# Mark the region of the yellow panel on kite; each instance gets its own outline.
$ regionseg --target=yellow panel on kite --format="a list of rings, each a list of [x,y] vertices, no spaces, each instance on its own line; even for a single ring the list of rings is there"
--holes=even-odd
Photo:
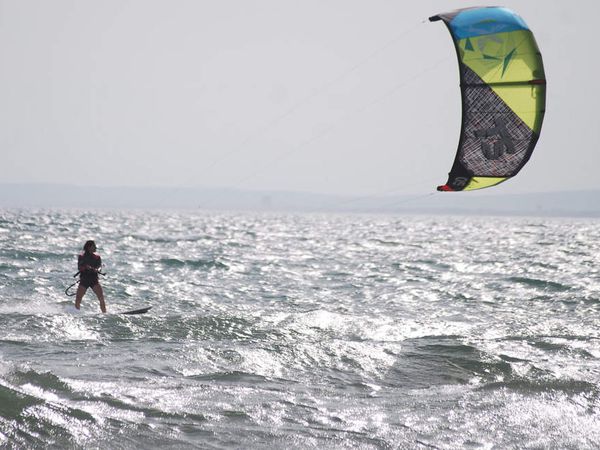
[[[502,33],[464,38],[457,42],[461,61],[472,70],[533,130],[542,125],[538,123],[539,111],[545,106],[539,104],[541,97],[538,91],[543,88],[538,85],[530,85],[530,81],[545,78],[540,52],[532,33],[528,30],[518,30]]]
[[[464,189],[464,191],[481,189],[494,186],[506,180],[507,178],[480,177],[473,177]]]

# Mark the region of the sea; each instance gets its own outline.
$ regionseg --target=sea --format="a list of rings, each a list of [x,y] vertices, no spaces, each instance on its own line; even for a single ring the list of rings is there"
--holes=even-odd
[[[469,216],[356,215],[189,211],[0,209],[0,449],[600,449],[600,223],[599,219]],[[73,307],[76,259],[87,239],[95,240],[104,265],[102,281],[108,312],[102,315],[95,295],[89,289],[78,312]],[[151,306],[147,314],[125,316],[122,311]]]

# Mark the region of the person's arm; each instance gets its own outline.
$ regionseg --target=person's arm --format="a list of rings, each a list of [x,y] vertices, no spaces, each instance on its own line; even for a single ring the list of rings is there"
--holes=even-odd
[[[81,274],[85,269],[85,267],[83,255],[79,254],[81,255],[78,255],[78,270]]]

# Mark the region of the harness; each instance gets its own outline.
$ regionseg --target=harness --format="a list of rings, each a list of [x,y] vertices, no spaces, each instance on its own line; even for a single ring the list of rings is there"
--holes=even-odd
[[[78,280],[72,284],[65,289],[65,294],[68,296],[74,296],[76,295],[76,291],[75,293],[70,293],[69,290],[81,282]],[[82,272],[78,271],[73,276],[73,277],[77,277]],[[107,274],[99,271],[98,270],[98,275],[106,276],[105,275]]]

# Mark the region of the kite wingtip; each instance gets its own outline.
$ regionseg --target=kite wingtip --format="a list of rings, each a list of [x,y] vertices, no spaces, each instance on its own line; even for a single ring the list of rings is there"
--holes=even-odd
[[[440,186],[437,187],[437,191],[447,192],[451,191],[455,191],[447,184]]]

